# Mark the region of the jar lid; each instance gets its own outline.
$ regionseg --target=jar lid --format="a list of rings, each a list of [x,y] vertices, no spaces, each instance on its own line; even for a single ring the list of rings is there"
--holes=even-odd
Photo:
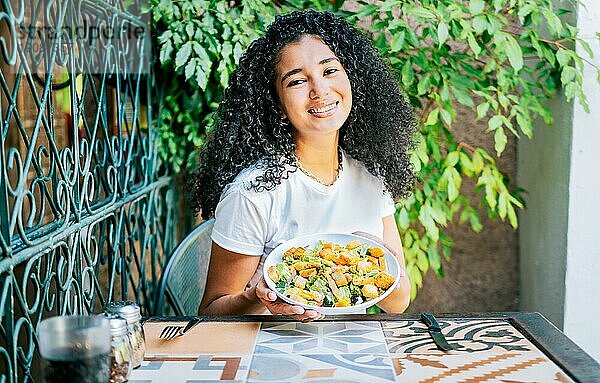
[[[141,318],[140,307],[131,301],[115,301],[107,304],[104,309],[106,312],[118,315],[126,320],[128,324],[132,324],[140,321]]]
[[[127,326],[127,322],[125,319],[118,315],[106,312],[99,315],[105,317],[109,319],[111,336],[114,337],[125,335],[128,331]]]

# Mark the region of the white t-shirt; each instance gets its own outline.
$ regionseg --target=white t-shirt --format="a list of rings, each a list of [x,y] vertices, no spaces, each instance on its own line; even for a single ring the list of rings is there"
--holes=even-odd
[[[395,210],[392,198],[385,192],[382,181],[367,171],[363,164],[342,152],[342,169],[336,182],[329,187],[317,182],[299,170],[289,174],[289,178],[284,180],[274,190],[258,192],[248,188],[249,183],[264,171],[254,165],[242,171],[224,190],[215,211],[215,222],[212,233],[212,240],[224,249],[241,254],[263,256],[260,264],[249,285],[255,284],[262,275],[262,264],[265,257],[278,245],[297,236],[316,233],[351,233],[359,230],[383,238],[383,225],[382,218],[393,214]]]

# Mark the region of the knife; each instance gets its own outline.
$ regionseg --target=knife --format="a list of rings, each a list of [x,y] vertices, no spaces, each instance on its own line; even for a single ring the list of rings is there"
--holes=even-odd
[[[441,328],[433,314],[429,312],[424,312],[420,315],[422,320],[427,326],[430,334],[438,348],[443,351],[449,351],[455,349],[446,340],[444,336],[441,331]]]
[[[189,321],[185,327],[181,332],[181,336],[190,330],[202,321],[202,319],[198,317]]]

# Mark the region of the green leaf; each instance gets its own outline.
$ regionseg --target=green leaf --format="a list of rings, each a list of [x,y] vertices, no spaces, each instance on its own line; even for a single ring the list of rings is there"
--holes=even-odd
[[[583,39],[579,39],[578,37],[577,41],[581,46],[590,58],[594,58],[594,54],[589,43]]]
[[[438,24],[437,30],[438,42],[440,46],[444,44],[448,38],[449,36],[449,28],[448,24],[442,21]]]
[[[208,83],[208,78],[206,72],[205,72],[202,70],[198,70],[196,73],[196,82],[198,85],[203,91],[207,89],[206,88]]]
[[[567,50],[561,48],[560,47],[556,53],[556,58],[561,66],[565,66],[569,64],[571,60],[571,56]]]
[[[453,92],[455,97],[458,102],[466,106],[470,107],[474,107],[474,103],[473,100],[468,93],[458,88],[453,88]]]
[[[196,64],[195,60],[190,60],[185,67],[185,79],[187,80],[191,78],[194,74],[196,68]]]
[[[433,218],[431,204],[427,201],[421,208],[419,212],[419,220],[423,226],[426,230],[428,236],[436,242],[439,238],[439,230]]]
[[[472,15],[476,15],[481,14],[485,6],[485,4],[483,0],[470,0],[469,6],[469,10],[471,14]]]
[[[452,122],[452,117],[449,111],[445,109],[440,109],[440,114],[442,119],[446,124],[447,126],[451,126]]]
[[[417,140],[417,145],[415,151],[420,160],[423,164],[428,164],[429,160],[429,156],[427,151],[427,147],[426,140],[421,137],[421,138]]]
[[[426,254],[423,250],[419,249],[417,251],[417,257],[416,262],[417,266],[421,272],[426,273],[428,270],[429,266],[429,262]]]
[[[236,65],[239,63],[239,59],[240,59],[243,52],[243,49],[240,43],[239,42],[235,42],[237,43],[234,46],[233,53],[234,57],[234,61]]]
[[[571,82],[572,83],[568,83],[565,87],[565,96],[567,100],[568,101],[572,100],[575,96],[577,90],[577,86],[575,83]]]
[[[160,54],[159,58],[161,63],[164,64],[171,60],[171,55],[173,51],[173,47],[171,39],[167,39],[160,49]]]
[[[418,155],[414,152],[413,151],[410,155],[409,159],[410,163],[413,168],[414,172],[419,173],[421,170],[422,169],[421,162],[419,159]]]
[[[491,131],[495,130],[503,124],[504,118],[502,115],[494,115],[488,122],[488,127],[487,131]]]
[[[454,172],[450,171],[448,173],[448,176],[449,174],[447,187],[448,199],[451,203],[452,202],[458,197],[459,191],[456,185],[455,179],[454,176]],[[454,171],[454,168],[449,168],[446,170],[453,169]]]
[[[573,67],[569,66],[564,66],[562,71],[561,74],[561,82],[563,86],[570,82],[574,80],[577,74],[577,70]]]
[[[476,58],[477,57],[478,57],[481,52],[481,48],[478,44],[475,38],[472,33],[469,33],[467,36],[467,41],[469,46],[473,52]]]
[[[418,288],[422,287],[422,276],[418,268],[413,264],[414,265],[409,265],[407,268],[407,272],[412,285],[411,294],[411,299],[414,299],[413,294],[413,290],[415,290],[414,293],[415,298],[416,296],[416,290],[417,286]]]
[[[508,35],[506,37],[505,47],[507,56],[511,65],[516,72],[520,71],[523,66],[523,54],[521,48],[515,39],[512,36]]]
[[[447,82],[444,82],[441,88],[440,93],[440,94],[442,101],[446,101],[450,100],[450,91]]]
[[[468,175],[474,171],[473,163],[472,161],[467,154],[461,151],[459,155],[459,161],[462,171]]]
[[[482,170],[484,165],[483,160],[479,152],[475,151],[472,156],[473,169],[475,173],[480,173]]]
[[[404,207],[399,210],[397,221],[401,230],[405,230],[409,227],[410,223],[409,216],[407,211]]]
[[[432,110],[431,111],[429,114],[425,123],[426,126],[431,125],[436,125],[439,119],[438,117],[439,113],[440,110],[437,108]]]
[[[495,145],[494,147],[499,157],[501,154],[504,150],[506,146],[507,142],[507,137],[505,133],[503,128],[499,128],[498,130],[497,128],[495,135],[494,134]]]
[[[445,159],[444,164],[447,167],[453,167],[458,163],[459,159],[459,152],[455,151],[451,151],[453,152],[449,152]]]
[[[486,116],[489,109],[489,103],[485,102],[483,103],[478,105],[477,108],[477,118],[480,119]]]
[[[439,271],[441,268],[441,258],[438,250],[436,245],[432,244],[428,246],[427,253],[427,257],[429,261],[429,266],[436,271]]]
[[[498,206],[497,204],[499,216],[503,219],[506,217],[507,211],[507,204],[508,202],[504,193],[500,193],[498,197]]]
[[[414,7],[410,6],[412,7],[406,7],[405,10],[408,14],[427,19],[434,19],[435,15],[430,11],[422,7]]]
[[[176,70],[183,66],[188,60],[190,56],[192,49],[192,45],[191,41],[188,41],[177,51],[175,59],[175,68]]]
[[[473,29],[477,34],[481,34],[482,33],[487,29],[488,25],[486,16],[482,15],[478,15],[473,18],[472,26],[473,24]]]
[[[192,23],[188,23],[185,28],[186,33],[190,38],[194,36],[195,28],[194,30],[194,25]]]
[[[404,64],[402,68],[402,83],[403,83],[405,87],[409,87],[413,82],[415,78],[414,73],[414,71],[412,67],[412,62],[408,59]]]
[[[424,75],[419,81],[417,85],[417,89],[418,95],[422,95],[426,93],[429,89],[431,85],[431,78],[429,74]]]
[[[518,227],[518,221],[514,208],[512,204],[509,204],[507,207],[507,213],[509,220],[509,222],[514,229],[517,229]]]
[[[392,52],[396,52],[400,51],[403,47],[405,42],[405,35],[406,37],[405,31],[401,31],[394,34],[393,35],[391,41],[390,47]]]
[[[517,122],[521,130],[528,138],[532,138],[532,132],[533,128],[531,119],[520,113],[519,112],[516,116],[516,118]]]
[[[542,8],[542,13],[545,18],[547,22],[548,27],[550,31],[553,35],[558,36],[562,33],[563,29],[562,23],[558,16],[550,9],[546,8]]]
[[[194,53],[198,56],[201,67],[207,72],[209,71],[212,65],[212,61],[205,48],[200,44],[194,41],[192,45]]]

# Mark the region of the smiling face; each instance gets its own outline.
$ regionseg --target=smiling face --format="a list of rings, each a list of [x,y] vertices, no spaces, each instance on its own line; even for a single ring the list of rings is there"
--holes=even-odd
[[[276,65],[276,82],[275,87],[280,100],[280,106],[283,114],[288,118],[295,129],[297,136],[334,135],[348,118],[352,104],[352,94],[350,82],[346,72],[335,55],[327,45],[317,36],[308,35],[303,37],[298,41],[287,45],[282,49],[279,61]]]

